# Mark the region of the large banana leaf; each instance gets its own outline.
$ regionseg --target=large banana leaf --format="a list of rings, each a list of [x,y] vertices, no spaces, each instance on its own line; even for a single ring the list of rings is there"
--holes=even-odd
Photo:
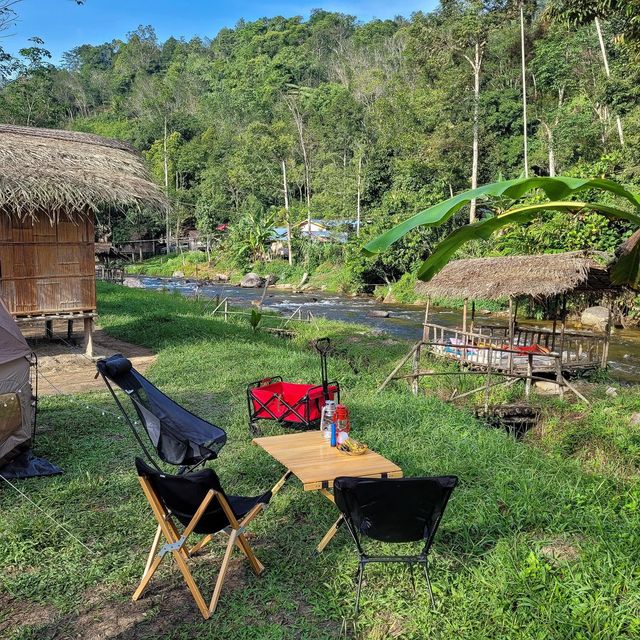
[[[541,189],[550,200],[562,200],[580,191],[592,189],[608,192],[626,199],[637,209],[640,208],[640,197],[613,181],[605,179],[586,179],[563,177],[532,177],[534,178],[517,179],[493,183],[466,191],[420,212],[371,241],[362,249],[366,254],[373,255],[385,250],[396,241],[418,226],[437,226],[445,222],[473,199],[492,197],[518,200],[531,191]]]
[[[640,227],[640,197],[613,181],[605,179],[585,179],[562,177],[536,177],[498,182],[467,191],[422,211],[368,243],[363,250],[367,255],[373,255],[386,249],[397,240],[418,226],[437,226],[442,224],[473,199],[494,197],[518,200],[532,190],[540,189],[553,201],[514,207],[491,218],[460,227],[444,239],[418,270],[418,278],[427,282],[445,266],[462,244],[473,239],[487,239],[497,230],[510,223],[527,223],[543,212],[550,210],[575,212],[586,209],[601,214],[608,218],[625,220]],[[621,248],[617,262],[612,271],[612,283],[640,289],[640,233],[636,232]],[[603,204],[561,200],[586,189],[593,189],[610,193],[625,199],[633,205],[634,212]]]
[[[573,212],[584,210],[590,210],[601,214],[610,219],[623,219],[640,226],[640,215],[602,204],[571,201],[563,202],[548,202],[514,208],[494,217],[486,219],[476,223],[463,226],[457,229],[439,243],[435,250],[419,269],[417,275],[420,280],[428,281],[442,269],[452,257],[462,244],[473,239],[487,239],[497,230],[511,223],[524,223],[529,222],[542,213],[549,210]],[[619,276],[620,280],[627,284],[629,280],[633,280],[633,267],[634,261],[631,257],[625,274],[624,267]],[[629,255],[633,254],[632,250]]]

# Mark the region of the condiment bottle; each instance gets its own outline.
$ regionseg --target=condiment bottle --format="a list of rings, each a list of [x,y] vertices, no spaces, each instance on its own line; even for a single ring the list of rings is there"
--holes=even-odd
[[[339,404],[336,408],[335,414],[336,428],[336,440],[337,444],[341,444],[349,438],[350,426],[349,412],[345,405]]]

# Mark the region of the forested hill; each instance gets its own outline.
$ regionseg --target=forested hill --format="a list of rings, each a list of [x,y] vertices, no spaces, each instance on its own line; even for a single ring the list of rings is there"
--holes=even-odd
[[[478,183],[523,174],[523,130],[519,3],[500,2],[484,3],[446,0],[435,12],[391,20],[362,23],[347,15],[315,10],[308,19],[275,17],[237,24],[208,39],[158,41],[152,27],[141,27],[122,41],[80,46],[65,54],[61,66],[50,65],[45,43],[36,39],[17,59],[3,65],[12,70],[0,90],[0,122],[75,129],[127,140],[145,154],[157,182],[165,184],[174,203],[172,226],[195,224],[205,231],[246,216],[279,224],[284,223],[283,168],[288,178],[292,220],[306,218],[309,209],[313,218],[353,219],[360,202],[365,238],[424,206],[471,186],[476,74],[478,78]],[[631,185],[640,181],[640,141],[639,68],[613,20],[601,22],[611,78],[607,79],[596,28],[588,19],[582,27],[549,18],[542,3],[527,2],[525,14],[526,75],[528,104],[529,166],[532,173],[615,177]],[[604,250],[613,247],[624,232],[599,218],[568,221],[551,216],[528,232],[513,232],[498,240],[497,251],[550,250],[588,245]],[[437,238],[434,232],[418,232],[392,253],[383,257],[392,276],[412,268]],[[133,214],[115,224],[114,236],[162,234],[163,220]],[[626,144],[622,144],[615,116],[619,116]]]

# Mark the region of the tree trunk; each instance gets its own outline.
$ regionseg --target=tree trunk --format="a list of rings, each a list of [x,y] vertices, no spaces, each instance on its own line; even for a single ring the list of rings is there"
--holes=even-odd
[[[478,138],[479,134],[479,108],[480,86],[480,77],[482,53],[481,54],[480,43],[476,40],[475,51],[475,57],[473,65],[474,79],[474,95],[473,118],[473,139],[472,162],[471,189],[475,189],[478,185],[478,166],[479,142]],[[477,202],[475,198],[470,203],[469,223],[474,223],[476,220],[476,210]]]
[[[286,169],[286,164],[283,158],[281,162],[283,178],[283,188],[286,217],[287,236],[288,256],[288,261],[290,265],[293,265],[293,258],[291,236],[291,227],[289,207],[288,188]]]
[[[524,150],[524,168],[525,178],[528,178],[529,174],[528,161],[528,143],[527,126],[528,122],[527,113],[527,101],[526,78],[525,42],[524,19],[524,7],[522,1],[520,4],[520,20],[521,42],[521,54],[522,76],[523,115],[523,128]]]
[[[310,200],[311,196],[310,177],[310,172],[309,163],[306,146],[304,140],[304,129],[302,117],[294,101],[290,99],[287,103],[293,116],[298,134],[301,150],[303,157],[307,213],[307,228],[309,241],[311,241],[311,237],[310,233],[311,229],[311,217]]]
[[[554,146],[554,142],[553,131],[547,123],[543,121],[542,124],[548,139],[548,153],[549,177],[555,177],[556,173],[555,153]]]
[[[595,19],[595,23],[603,60],[605,71],[607,78],[610,78],[610,70],[608,62],[608,58],[606,50],[599,18],[596,15]],[[616,123],[619,139],[621,146],[625,146],[622,124],[620,116],[616,115]]]
[[[168,199],[168,162],[167,139],[167,119],[165,114],[164,121],[163,152],[164,178],[165,194]],[[170,229],[169,208],[167,208],[166,215],[166,242],[167,256],[170,252]]]
[[[361,219],[361,181],[362,159],[362,151],[359,156],[358,162],[357,185],[357,200],[356,223],[356,234],[359,238],[360,233]]]

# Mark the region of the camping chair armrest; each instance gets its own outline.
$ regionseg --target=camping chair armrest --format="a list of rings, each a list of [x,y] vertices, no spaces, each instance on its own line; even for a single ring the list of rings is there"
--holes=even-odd
[[[197,525],[200,520],[204,514],[209,504],[217,492],[212,489],[210,489],[201,503],[196,512],[185,529],[182,536],[186,539]]]
[[[248,512],[240,523],[240,527],[244,527],[250,523],[256,516],[266,509],[267,505],[266,503],[258,503]]]

